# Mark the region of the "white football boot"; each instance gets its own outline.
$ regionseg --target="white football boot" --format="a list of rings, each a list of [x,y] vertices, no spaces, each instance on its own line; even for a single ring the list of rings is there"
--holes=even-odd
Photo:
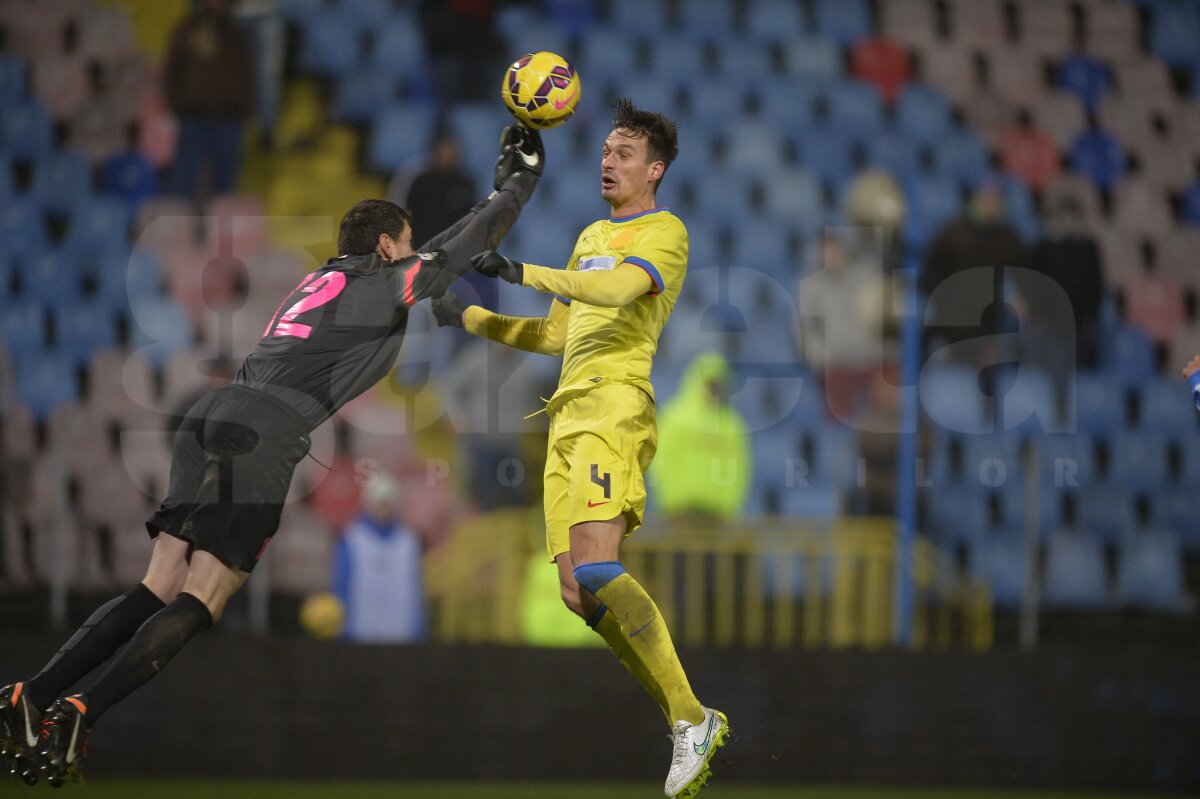
[[[677,722],[672,733],[673,747],[672,761],[664,788],[664,794],[672,799],[690,799],[696,795],[710,776],[710,762],[717,749],[724,745],[729,732],[728,721],[724,713],[703,707],[704,717],[700,723],[694,725],[682,720]]]

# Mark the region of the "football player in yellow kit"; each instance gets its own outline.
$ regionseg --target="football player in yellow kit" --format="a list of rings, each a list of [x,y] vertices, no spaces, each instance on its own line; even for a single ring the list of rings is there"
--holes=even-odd
[[[659,704],[672,727],[674,749],[664,793],[669,797],[692,797],[708,779],[710,759],[729,734],[725,714],[702,706],[693,694],[659,610],[642,586],[621,567],[621,541],[641,524],[645,506],[644,474],[655,453],[657,437],[653,391],[649,378],[658,337],[679,296],[687,268],[688,238],[684,223],[655,201],[658,184],[678,152],[676,124],[663,114],[640,110],[624,97],[614,104],[613,126],[604,143],[601,165],[601,194],[611,207],[611,215],[583,229],[565,270],[520,263],[488,250],[472,259],[478,272],[555,295],[547,317],[506,317],[476,306],[465,307],[449,293],[433,306],[439,324],[461,326],[472,333],[528,351],[564,357],[559,384],[546,409],[551,419],[544,482],[544,501],[548,555],[557,565],[564,602],[603,637],[612,651]]]

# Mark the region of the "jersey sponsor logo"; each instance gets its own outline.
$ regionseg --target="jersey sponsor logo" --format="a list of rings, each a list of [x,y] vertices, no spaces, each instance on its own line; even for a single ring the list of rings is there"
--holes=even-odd
[[[714,713],[710,716],[708,725],[704,739],[699,743],[693,743],[694,753],[702,757],[708,750],[711,743],[712,735],[717,718],[716,714]]]
[[[580,260],[577,267],[578,271],[610,271],[616,267],[617,259],[613,256],[596,256]]]

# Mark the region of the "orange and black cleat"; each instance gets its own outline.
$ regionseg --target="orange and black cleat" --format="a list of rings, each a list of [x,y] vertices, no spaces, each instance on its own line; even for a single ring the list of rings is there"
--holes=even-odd
[[[78,694],[58,700],[51,706],[42,722],[39,734],[38,758],[41,771],[52,787],[61,787],[67,780],[80,781],[80,767],[82,758],[86,753],[89,731],[84,722],[87,710],[83,696]]]
[[[39,778],[35,754],[39,744],[38,732],[43,714],[33,706],[29,699],[25,683],[17,682],[0,689],[0,766],[30,786],[35,785]]]

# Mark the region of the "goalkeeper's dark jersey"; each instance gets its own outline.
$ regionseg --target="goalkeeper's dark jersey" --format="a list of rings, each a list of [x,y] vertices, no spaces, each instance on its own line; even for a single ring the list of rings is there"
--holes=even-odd
[[[342,406],[383,378],[396,360],[407,324],[409,308],[423,298],[440,295],[454,278],[439,254],[421,254],[391,264],[375,255],[338,257],[307,276],[281,303],[264,330],[262,337],[232,382],[272,394],[299,412],[312,430]]]

